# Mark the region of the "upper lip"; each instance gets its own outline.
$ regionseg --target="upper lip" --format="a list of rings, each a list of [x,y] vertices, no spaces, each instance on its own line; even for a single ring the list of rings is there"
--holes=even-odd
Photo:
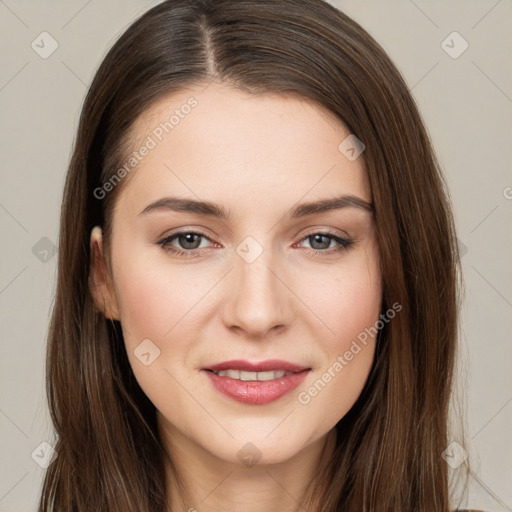
[[[231,360],[207,366],[202,369],[217,371],[233,369],[237,370],[257,372],[281,370],[293,372],[295,373],[310,369],[309,367],[303,366],[282,360],[273,359],[259,362],[252,362],[244,360]]]

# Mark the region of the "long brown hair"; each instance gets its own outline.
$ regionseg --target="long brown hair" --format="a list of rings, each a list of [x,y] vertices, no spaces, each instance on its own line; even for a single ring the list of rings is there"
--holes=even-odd
[[[317,512],[354,511],[447,512],[451,510],[448,467],[441,455],[450,442],[448,423],[457,351],[460,272],[458,248],[447,188],[418,109],[401,74],[378,43],[352,19],[321,0],[167,0],[145,13],[127,29],[107,54],[96,73],[84,103],[64,191],[61,215],[57,290],[48,339],[47,366],[47,396],[55,430],[57,455],[45,474],[39,511],[164,512],[169,501],[165,475],[166,454],[157,431],[155,408],[136,382],[126,354],[119,322],[106,319],[94,305],[88,285],[90,261],[89,236],[94,225],[103,225],[107,244],[112,210],[123,182],[99,199],[97,190],[113,176],[127,156],[130,128],[141,113],[163,96],[186,87],[218,80],[257,94],[295,94],[324,106],[337,115],[365,145],[363,156],[371,187],[383,282],[383,311],[398,302],[404,309],[379,332],[373,365],[364,389],[353,407],[337,424],[337,447],[302,501],[305,509]]]

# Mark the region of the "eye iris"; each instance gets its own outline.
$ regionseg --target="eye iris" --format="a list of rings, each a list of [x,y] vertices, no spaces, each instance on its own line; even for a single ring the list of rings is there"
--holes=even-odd
[[[179,241],[181,246],[187,249],[195,249],[201,244],[196,242],[200,241],[200,235],[193,233],[186,233],[188,234],[180,235],[178,238]],[[193,239],[194,237],[198,237],[197,238],[194,242]]]
[[[329,247],[331,241],[330,238],[324,235],[320,234],[315,234],[317,235],[310,236],[310,243],[312,239],[315,242],[310,245],[312,245],[314,249],[325,249]],[[314,247],[314,243],[319,242],[321,247]],[[322,244],[321,239],[325,239],[323,243]]]

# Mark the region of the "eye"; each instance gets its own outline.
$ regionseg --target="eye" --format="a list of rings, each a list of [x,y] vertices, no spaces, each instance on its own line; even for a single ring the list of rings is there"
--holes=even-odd
[[[202,239],[211,241],[206,235],[200,232],[190,231],[178,231],[158,242],[166,252],[187,258],[196,257],[200,251]],[[347,251],[355,241],[350,239],[341,237],[333,233],[327,232],[314,232],[303,237],[299,243],[308,241],[313,249],[304,248],[306,253],[316,256],[325,254],[325,255]],[[182,247],[180,248],[172,243],[176,241]],[[335,247],[330,247],[333,242]]]
[[[333,233],[327,232],[315,232],[309,234],[302,239],[301,242],[308,241],[312,247],[312,251],[306,248],[307,253],[315,255],[338,253],[343,251],[347,251],[355,241],[350,239],[341,237]],[[333,241],[335,245],[334,247],[330,247]]]
[[[203,233],[191,231],[181,231],[173,234],[157,243],[162,246],[165,251],[182,256],[189,257],[196,256],[200,248],[201,239],[210,240]],[[171,244],[175,239],[183,249],[181,249]]]

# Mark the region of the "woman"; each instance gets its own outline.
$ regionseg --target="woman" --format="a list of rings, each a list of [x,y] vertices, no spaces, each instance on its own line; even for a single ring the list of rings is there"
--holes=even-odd
[[[401,76],[380,46],[355,22],[322,0],[169,0],[153,8],[128,28],[103,60],[86,97],[64,191],[61,224],[58,285],[48,344],[48,400],[58,438],[55,457],[45,478],[39,511],[289,510],[326,511],[450,511],[458,506],[449,491],[450,475],[443,453],[453,440],[447,428],[456,350],[458,307],[458,250],[446,187],[418,110]],[[468,471],[464,456],[455,467]]]

